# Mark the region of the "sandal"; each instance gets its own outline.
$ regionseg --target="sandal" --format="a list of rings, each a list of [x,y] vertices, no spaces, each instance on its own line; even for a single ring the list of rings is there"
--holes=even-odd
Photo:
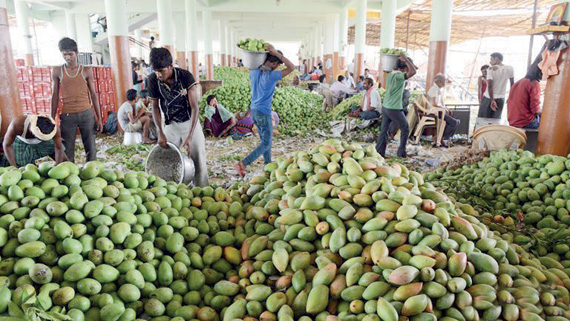
[[[234,167],[237,171],[239,175],[243,178],[244,177],[246,173],[245,174],[245,170],[242,166],[242,164],[244,163],[240,162],[236,165],[234,165]]]

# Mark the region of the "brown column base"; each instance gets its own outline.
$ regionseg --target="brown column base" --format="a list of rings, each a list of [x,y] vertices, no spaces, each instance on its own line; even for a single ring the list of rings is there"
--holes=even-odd
[[[187,68],[186,55],[184,51],[177,51],[177,57],[176,59],[178,63],[179,68],[186,70],[187,70]]]
[[[199,69],[198,52],[196,51],[191,51],[189,52],[188,63],[188,69],[193,75],[195,79],[199,79]]]
[[[237,66],[238,58],[236,57],[232,57],[233,61],[233,65],[236,66]]]
[[[0,8],[0,64],[3,68],[0,68],[0,109],[2,118],[1,123],[0,134],[3,137],[9,125],[14,118],[22,115],[23,114],[20,102],[18,84],[17,74],[14,62],[12,47],[9,28],[7,10],[4,8]]]
[[[429,48],[428,67],[426,79],[426,88],[429,89],[433,84],[435,76],[440,73],[445,75],[445,69],[447,52],[448,42],[446,41],[431,41]]]
[[[122,102],[126,99],[126,92],[133,87],[131,60],[129,45],[129,36],[109,36],[109,44],[110,56],[115,86],[115,106],[118,108]]]
[[[221,66],[227,66],[226,61],[226,56],[225,54],[221,54],[221,58],[220,56],[221,62]]]
[[[214,80],[214,73],[213,62],[213,58],[212,54],[206,54],[205,57],[205,61],[206,65],[205,66],[206,76],[206,80]]]
[[[363,53],[356,53],[355,57],[354,68],[354,80],[359,79],[360,75],[363,75],[364,69],[364,58]]]
[[[231,55],[227,55],[226,58],[226,62],[227,66],[232,66],[232,57]]]
[[[164,45],[163,47],[169,50],[169,51],[173,56],[173,58],[175,54],[174,47],[175,46],[169,45]]]
[[[340,56],[339,59],[339,67],[341,71],[346,71],[347,68],[346,63],[346,57]],[[355,80],[356,82],[356,79]]]
[[[554,76],[549,77],[545,90],[543,110],[539,130],[536,154],[552,154],[566,157],[570,152],[570,120],[570,97],[568,94],[570,91],[570,55],[566,49],[561,54],[558,61],[559,74]]]
[[[334,52],[333,55],[333,60],[332,58],[333,64],[333,77],[335,78],[339,75],[340,71],[339,64],[339,59],[338,52]]]
[[[334,80],[335,76],[334,71],[333,54],[326,54],[324,57],[323,70],[323,74],[325,74],[328,83],[332,83]],[[329,67],[331,68],[327,68],[327,65],[331,66]]]
[[[34,66],[34,59],[33,54],[29,53],[31,54],[26,54],[24,58],[26,63],[26,66]]]

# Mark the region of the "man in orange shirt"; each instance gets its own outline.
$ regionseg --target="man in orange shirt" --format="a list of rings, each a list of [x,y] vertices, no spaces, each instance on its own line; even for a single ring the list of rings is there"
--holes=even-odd
[[[63,102],[60,120],[61,135],[63,139],[66,153],[69,160],[74,162],[75,143],[75,139],[77,128],[79,128],[86,153],[86,161],[91,161],[96,160],[96,154],[95,135],[96,131],[101,132],[103,128],[100,108],[93,79],[94,77],[91,67],[84,66],[78,63],[78,54],[77,43],[72,39],[68,38],[64,38],[59,41],[58,47],[66,63],[59,68],[52,69],[53,91],[51,105],[51,115],[55,120],[60,98]]]

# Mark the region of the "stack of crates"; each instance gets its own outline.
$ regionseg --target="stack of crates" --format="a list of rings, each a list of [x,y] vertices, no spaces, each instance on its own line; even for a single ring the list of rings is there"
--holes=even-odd
[[[19,92],[22,108],[24,114],[51,114],[51,102],[53,83],[51,78],[51,74],[53,67],[39,66],[26,67],[21,59],[15,61],[18,77],[18,82]],[[100,105],[104,124],[110,111],[116,112],[114,89],[114,83],[112,76],[111,67],[105,66],[92,66],[94,78],[94,82]],[[59,105],[61,109],[61,99]]]
[[[94,81],[99,100],[103,121],[105,124],[108,117],[110,111],[116,112],[114,88],[114,83],[112,79],[111,67],[106,66],[102,67],[96,66],[98,67],[92,67],[94,77]]]

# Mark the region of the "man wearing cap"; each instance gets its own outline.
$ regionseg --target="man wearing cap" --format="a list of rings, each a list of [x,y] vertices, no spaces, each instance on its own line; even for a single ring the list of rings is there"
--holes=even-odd
[[[257,69],[250,70],[250,79],[252,91],[251,108],[251,116],[258,130],[261,143],[246,157],[234,166],[241,177],[245,176],[245,168],[263,154],[265,164],[271,163],[271,149],[273,132],[272,117],[272,100],[277,82],[284,78],[296,68],[291,61],[285,57],[281,52],[276,50],[271,44],[266,44],[266,49],[269,53],[265,62]],[[281,71],[275,70],[284,62],[287,68]]]
[[[8,128],[3,140],[3,147],[5,155],[4,164],[7,160],[10,166],[19,167],[34,163],[38,159],[47,156],[54,158],[57,163],[69,160],[64,151],[60,130],[51,116],[47,115],[27,115],[14,118]]]

